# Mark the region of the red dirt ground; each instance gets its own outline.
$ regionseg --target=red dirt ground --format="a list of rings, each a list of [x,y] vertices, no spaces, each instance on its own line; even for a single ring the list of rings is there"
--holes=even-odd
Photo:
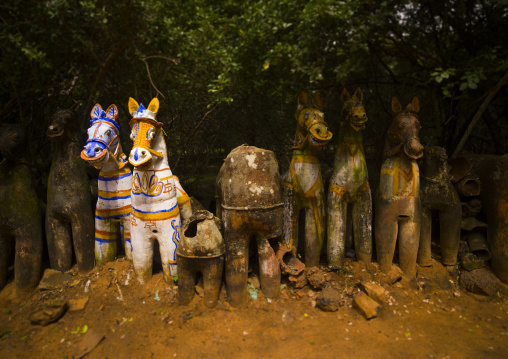
[[[375,263],[367,270],[363,264],[347,260],[346,271],[326,273],[328,284],[342,291],[346,304],[336,312],[324,312],[314,306],[315,291],[308,286],[298,291],[283,277],[285,286],[278,299],[268,302],[260,290],[257,300],[251,300],[246,308],[231,308],[225,298],[212,310],[204,306],[203,299],[196,295],[190,305],[184,307],[178,303],[176,285],[164,283],[161,273],[156,273],[148,284],[142,286],[135,280],[132,264],[121,258],[83,276],[72,270],[73,278],[60,289],[43,292],[37,289],[27,298],[22,300],[15,298],[13,282],[0,291],[0,358],[74,358],[78,343],[86,336],[76,331],[85,327],[106,337],[85,358],[281,358],[285,357],[306,358],[508,358],[508,301],[500,296],[494,297],[479,296],[458,288],[457,280],[438,261],[430,268],[420,268],[416,282],[404,280],[393,285],[384,285],[387,292],[387,302],[378,318],[366,320],[351,303],[353,294],[359,292],[354,283],[367,280],[377,282],[379,275]],[[91,296],[84,310],[68,312],[57,322],[46,326],[32,325],[27,317],[41,302],[61,297],[67,300]],[[294,321],[282,319],[284,311],[289,311]],[[86,294],[84,290],[88,279],[91,283],[91,290]],[[123,300],[119,300],[118,286],[122,292]]]

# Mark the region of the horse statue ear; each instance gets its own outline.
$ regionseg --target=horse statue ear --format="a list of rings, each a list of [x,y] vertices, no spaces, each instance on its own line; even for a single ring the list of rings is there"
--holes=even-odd
[[[128,105],[129,113],[133,116],[136,112],[139,106],[139,105],[134,99],[130,97],[129,100]]]
[[[321,108],[323,103],[322,104],[322,100],[320,96],[318,95],[320,94],[315,94],[313,97],[313,102],[315,106],[316,106],[318,110],[319,109]]]
[[[359,102],[362,102],[363,100],[363,93],[359,86],[353,95],[353,97],[356,97]]]
[[[395,97],[393,97],[391,104],[392,109],[392,113],[394,116],[401,112],[402,110],[401,104],[400,104],[399,100]]]
[[[93,120],[95,118],[99,118],[102,111],[102,108],[100,104],[95,104],[91,111],[90,116],[92,119]]]
[[[118,110],[116,106],[116,105],[113,104],[109,106],[106,111],[106,116],[111,119],[116,120],[116,119],[118,115]]]
[[[148,106],[147,110],[148,110],[156,114],[158,112],[159,106],[159,100],[157,98],[153,98]]]
[[[347,89],[345,88],[344,88],[341,94],[341,100],[344,102],[348,101],[351,97]]]
[[[309,99],[308,96],[305,91],[301,91],[298,96],[297,101],[298,105],[298,109],[302,108],[303,107],[308,107],[309,103]]]
[[[419,101],[417,97],[414,97],[411,104],[412,106],[412,112],[416,114],[417,113],[419,112],[420,108]]]

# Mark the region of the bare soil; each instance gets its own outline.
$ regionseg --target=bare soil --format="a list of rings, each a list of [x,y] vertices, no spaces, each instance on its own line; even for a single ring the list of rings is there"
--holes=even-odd
[[[429,268],[419,268],[417,280],[409,281],[405,279],[392,285],[386,284],[387,298],[379,317],[367,321],[352,304],[353,297],[359,290],[356,284],[361,281],[379,282],[380,275],[374,262],[368,269],[363,264],[348,260],[344,270],[325,273],[328,286],[341,290],[345,304],[336,312],[325,312],[315,307],[316,290],[309,286],[297,290],[283,277],[281,294],[278,299],[268,301],[262,292],[244,308],[233,308],[229,305],[224,288],[217,308],[210,309],[205,306],[202,298],[196,294],[190,305],[179,305],[176,283],[166,283],[159,272],[145,285],[140,285],[134,275],[132,264],[121,258],[82,276],[73,269],[71,280],[61,288],[50,291],[35,290],[27,299],[16,298],[12,281],[0,293],[0,358],[74,358],[79,344],[85,337],[84,331],[99,333],[105,337],[85,358],[279,358],[283,357],[306,358],[372,358],[508,358],[508,301],[501,295],[490,297],[473,294],[458,287],[457,273],[448,271],[437,261]],[[42,303],[56,298],[79,299],[88,296],[89,300],[84,310],[66,312],[60,320],[46,326],[32,325],[27,317]],[[84,291],[89,280],[89,292]]]

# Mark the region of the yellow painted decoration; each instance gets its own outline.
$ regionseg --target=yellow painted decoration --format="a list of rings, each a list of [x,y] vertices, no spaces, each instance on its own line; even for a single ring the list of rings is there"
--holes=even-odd
[[[153,98],[148,106],[147,110],[154,112],[156,114],[158,112],[159,106],[159,100],[157,98]]]
[[[129,112],[132,116],[136,112],[139,106],[139,105],[133,98],[129,98],[128,106],[129,110]]]

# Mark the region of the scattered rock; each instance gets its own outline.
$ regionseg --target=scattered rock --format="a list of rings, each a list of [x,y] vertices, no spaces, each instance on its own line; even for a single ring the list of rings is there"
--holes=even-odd
[[[339,307],[343,305],[343,299],[338,291],[329,287],[325,287],[321,292],[316,295],[316,306],[325,311],[331,312],[338,311]]]
[[[289,277],[288,277],[290,282],[294,283],[294,287],[297,289],[299,289],[303,288],[308,284],[307,277],[305,272],[302,272],[298,275],[289,275]]]
[[[326,282],[326,279],[322,270],[321,270],[317,267],[311,267],[313,268],[308,269],[306,273],[307,279],[310,285],[315,288],[319,289],[323,288]]]
[[[287,310],[283,312],[282,316],[282,320],[283,324],[288,325],[292,324],[294,321],[294,317],[293,317],[291,312]]]
[[[39,284],[39,290],[50,290],[57,289],[62,287],[72,278],[71,274],[67,273],[63,273],[57,270],[50,269],[46,269],[41,280]]]
[[[382,304],[386,302],[386,289],[381,286],[371,282],[359,282],[358,287],[370,297],[375,300],[379,303]]]
[[[83,310],[86,306],[89,300],[89,296],[85,297],[77,299],[70,299],[68,302],[68,306],[69,306],[68,310],[70,311],[74,311]]]
[[[67,309],[67,301],[60,299],[56,299],[51,301],[41,304],[36,310],[29,315],[29,319],[32,324],[37,324],[45,326],[58,320],[64,314]]]
[[[467,242],[463,240],[460,240],[459,243],[458,256],[459,260],[462,260],[463,256],[469,253],[469,247]]]
[[[401,280],[402,280],[403,276],[403,272],[402,271],[398,266],[393,265],[388,273],[380,273],[380,277],[379,278],[382,284],[387,284],[392,285]]]
[[[461,272],[460,279],[460,285],[469,291],[478,294],[482,294],[492,296],[496,295],[498,291],[506,295],[508,294],[507,287],[498,282],[494,276],[494,275],[489,272],[486,269],[482,268],[471,271],[465,271]]]
[[[74,357],[78,359],[82,358],[84,356],[88,353],[92,351],[102,340],[105,336],[94,331],[89,329],[80,342],[76,346],[76,352]]]
[[[484,267],[484,261],[472,253],[468,253],[463,256],[462,261],[462,266],[465,270],[470,271],[482,268]]]
[[[355,305],[359,310],[367,319],[371,319],[377,317],[380,313],[381,307],[378,303],[362,291],[355,296],[353,301]]]

